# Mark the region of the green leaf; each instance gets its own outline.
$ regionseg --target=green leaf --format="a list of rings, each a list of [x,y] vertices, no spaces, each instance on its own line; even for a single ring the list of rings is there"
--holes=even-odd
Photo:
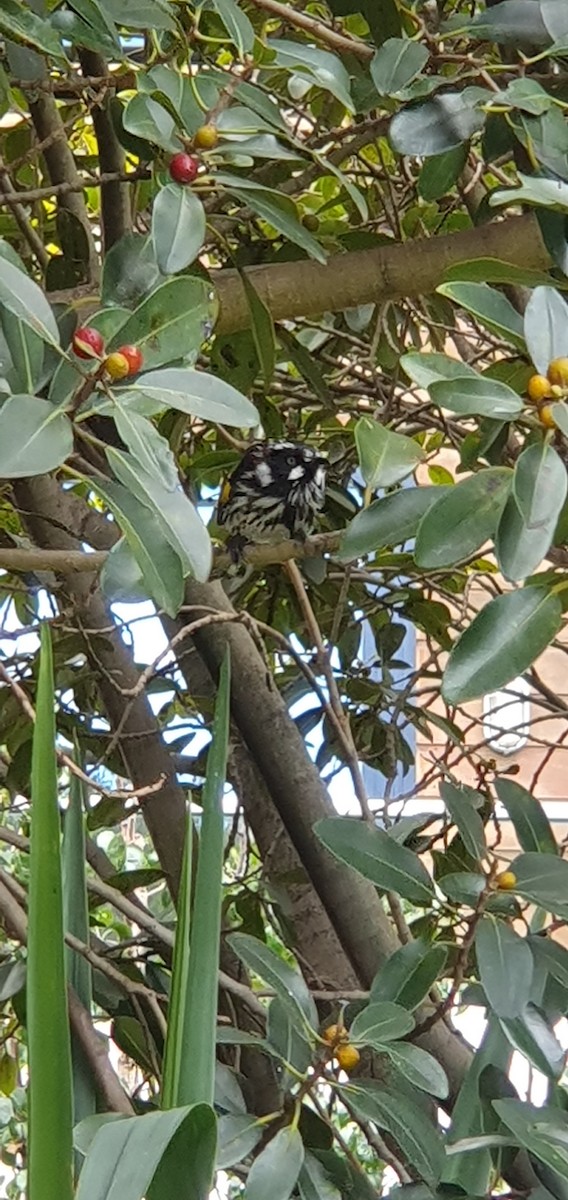
[[[467,851],[474,859],[479,861],[484,858],[487,851],[483,822],[472,801],[471,794],[471,789],[463,786],[456,786],[448,780],[443,780],[440,786],[440,793],[443,800],[453,821],[457,827]]]
[[[72,1094],[70,1042],[68,1021],[63,932],[63,913],[56,747],[55,702],[52,649],[49,626],[44,622],[41,627],[41,645],[32,756],[32,818],[31,825],[26,1019],[30,1076],[30,1095],[28,1189],[29,1200],[72,1200]]]
[[[216,1163],[216,1170],[225,1170],[245,1160],[258,1143],[263,1134],[263,1128],[253,1116],[227,1114],[220,1117],[218,1121],[218,1145]]]
[[[440,889],[449,900],[460,905],[465,904],[471,907],[477,907],[479,899],[486,887],[486,879],[484,875],[463,871],[465,872],[451,872],[442,876],[437,882]]]
[[[495,532],[509,493],[512,480],[512,472],[507,468],[494,467],[482,470],[445,491],[429,508],[419,524],[414,552],[416,562],[422,569],[439,569],[460,562],[474,554]]]
[[[162,278],[155,257],[153,242],[150,236],[145,236],[135,233],[128,233],[113,245],[105,256],[102,275],[101,298],[105,305],[113,304],[130,308],[134,307],[140,303],[141,299],[157,288]]]
[[[350,90],[350,77],[340,59],[331,53],[309,45],[305,42],[298,43],[282,39],[271,38],[268,43],[269,49],[275,56],[270,64],[310,76],[321,88],[328,91],[339,100],[350,113],[355,112]]]
[[[189,1108],[185,1107],[107,1122],[96,1133],[84,1163],[79,1182],[76,1200],[156,1200],[164,1196],[175,1196],[177,1200],[207,1200],[212,1181],[216,1149],[216,1121],[213,1109],[203,1103]]]
[[[509,869],[516,875],[515,892],[550,912],[562,917],[568,918],[568,861],[540,853],[526,852],[517,857],[511,864]]]
[[[142,574],[142,578],[148,595],[159,608],[174,618],[183,602],[183,573],[180,558],[166,538],[157,513],[152,511],[144,502],[129,492],[128,488],[109,480],[104,482],[98,477],[92,481],[93,490],[100,495],[115,516]],[[104,580],[107,587],[112,588],[111,577]]]
[[[297,1182],[304,1158],[304,1149],[302,1139],[297,1129],[289,1126],[277,1132],[254,1161],[248,1174],[246,1190],[247,1200],[289,1200]]]
[[[460,415],[474,415],[491,418],[495,420],[513,420],[523,411],[523,401],[513,389],[496,380],[483,378],[479,376],[475,379],[463,377],[455,380],[434,382],[430,386],[430,394],[433,402],[443,408]]]
[[[517,581],[525,578],[534,572],[547,553],[553,541],[557,524],[568,490],[568,483],[565,466],[554,448],[544,442],[527,446],[516,462],[513,480],[513,491],[500,520],[496,543],[496,551],[499,565],[507,579]]]
[[[407,477],[416,467],[423,457],[423,452],[415,441],[387,429],[372,419],[365,417],[356,422],[355,437],[360,468],[366,485],[372,490],[382,487],[389,487]]]
[[[547,284],[548,277],[546,272],[525,268],[503,260],[494,258],[481,257],[472,260],[460,262],[447,268],[444,273],[444,282],[459,282],[469,281],[477,283],[516,284],[522,286],[534,288]],[[526,326],[524,330],[526,340]]]
[[[418,856],[405,847],[399,845],[383,830],[376,826],[372,828],[356,818],[321,818],[314,827],[315,834],[335,856],[352,867],[383,890],[393,890],[409,901],[431,905],[433,892],[431,879]]]
[[[421,520],[434,504],[449,490],[443,487],[419,487],[405,488],[375,501],[356,515],[343,534],[337,557],[344,561],[349,561],[387,546],[396,546],[415,536]]]
[[[394,1067],[416,1088],[438,1098],[443,1099],[447,1098],[449,1090],[448,1080],[444,1069],[430,1053],[415,1045],[402,1043],[385,1047],[385,1051]]]
[[[540,4],[535,4],[530,0],[502,0],[491,10],[481,12],[471,21],[462,26],[467,32],[471,31],[476,38],[481,38],[505,44],[522,45],[527,42],[536,46],[545,45],[550,39],[540,11]]]
[[[425,158],[443,153],[466,142],[484,127],[485,115],[477,108],[478,96],[472,99],[468,94],[469,88],[462,92],[446,93],[437,96],[421,105],[408,107],[402,110],[392,119],[389,132],[390,141],[395,151],[403,155],[414,155]]]
[[[184,846],[177,907],[177,918],[173,954],[171,983],[162,1072],[161,1106],[164,1110],[173,1108],[178,1103],[183,1049],[184,1027],[188,1019],[187,1004],[190,950],[193,850],[193,826],[190,804],[186,811],[186,820]]]
[[[171,9],[166,0],[97,0],[102,11],[109,19],[126,28],[134,28],[164,30],[175,30],[175,24]]]
[[[400,364],[407,375],[417,386],[429,388],[432,383],[444,380],[468,378],[479,379],[479,374],[467,364],[439,352],[425,353],[410,352],[401,356]]]
[[[534,1004],[528,1004],[518,1016],[509,1018],[501,1017],[500,1024],[511,1044],[537,1069],[552,1081],[558,1081],[563,1073],[565,1062],[565,1053],[544,1017]]]
[[[386,1043],[403,1037],[414,1028],[415,1021],[406,1008],[391,1002],[378,1002],[367,1005],[355,1018],[351,1025],[349,1032],[350,1041],[380,1048]]]
[[[255,31],[249,19],[234,0],[210,0],[211,5],[220,18],[231,40],[236,46],[241,58],[246,54],[250,54],[253,50],[255,38]]]
[[[568,325],[568,307],[564,299],[553,287],[535,287],[529,299],[524,316],[524,334],[529,354],[538,372],[546,376],[550,362],[556,358],[565,356],[568,346],[568,340],[566,332]]]
[[[486,283],[464,282],[444,282],[436,290],[470,313],[491,331],[496,333],[520,348],[525,350],[525,342],[523,328],[523,319],[507,298],[500,292]]]
[[[494,207],[522,204],[527,204],[545,208],[553,212],[565,213],[568,209],[568,183],[558,179],[534,176],[527,176],[519,171],[520,186],[494,190],[489,197],[489,204]]]
[[[536,586],[497,597],[482,609],[454,645],[444,675],[442,689],[444,697],[449,704],[458,704],[500,689],[527,669],[559,632],[562,621],[562,606],[558,595]]]
[[[459,178],[467,161],[468,151],[466,146],[460,145],[441,154],[426,159],[420,171],[417,182],[417,189],[420,196],[427,201],[437,200],[446,196],[454,186]]]
[[[244,205],[249,207],[261,218],[290,241],[297,245],[311,257],[323,264],[327,262],[327,255],[319,243],[300,222],[296,205],[293,199],[285,194],[262,186],[253,180],[218,172],[216,176],[216,182],[223,186]]]
[[[157,598],[152,596],[151,588],[145,585],[144,575],[125,537],[121,537],[111,548],[100,575],[100,585],[104,596],[112,602],[136,603],[146,600],[151,596],[158,605]],[[181,589],[183,587],[183,578],[181,570],[181,564],[179,564],[179,574],[182,579]]]
[[[109,463],[120,481],[140,503],[146,506],[156,517],[166,540],[180,558],[185,572],[202,582],[208,578],[211,567],[211,544],[207,530],[196,510],[182,490],[170,491],[157,479],[142,469],[134,458],[123,452],[110,447],[106,451]]]
[[[222,903],[223,895],[224,829],[223,798],[227,764],[230,709],[230,662],[228,648],[220,672],[213,727],[202,798],[203,808],[190,935],[190,952],[178,1089],[178,1100],[187,1104],[203,1102],[213,1104],[214,1093],[218,983]]]
[[[568,1114],[559,1108],[549,1105],[545,1108],[512,1099],[494,1100],[493,1105],[501,1120],[514,1133],[520,1144],[540,1161],[553,1170],[558,1172],[564,1179],[568,1179],[568,1157],[566,1148],[568,1136]]]
[[[267,1040],[270,1051],[281,1059],[282,1069],[279,1076],[279,1086],[285,1094],[298,1084],[298,1074],[305,1076],[311,1064],[313,1056],[313,1042],[304,1037],[305,1025],[299,1021],[297,1011],[292,1012],[289,1005],[285,1005],[278,995],[270,1001],[268,1009],[267,1032]],[[288,1063],[292,1069],[288,1071]]]
[[[119,435],[131,454],[139,463],[143,470],[160,481],[168,491],[175,491],[179,486],[179,476],[175,459],[168,443],[149,420],[132,409],[124,406],[117,400],[112,407],[112,415]]]
[[[12,392],[34,395],[41,385],[44,373],[44,342],[37,334],[33,333],[29,327],[11,313],[6,310],[2,313],[1,326],[3,335],[10,354],[11,365],[5,374]]]
[[[372,1002],[390,1000],[410,1010],[415,1009],[427,995],[445,967],[448,954],[447,947],[440,945],[431,946],[418,937],[395,951],[378,971],[372,983],[370,997]]]
[[[568,950],[550,937],[538,935],[529,936],[528,941],[537,964],[543,965],[550,976],[559,982],[564,988],[568,989]]]
[[[116,349],[119,345],[134,344],[142,351],[145,373],[181,357],[195,359],[203,342],[208,336],[217,314],[217,305],[211,288],[208,282],[200,278],[186,276],[168,280],[154,289],[125,321],[120,330],[108,342],[108,350]]]
[[[175,131],[175,122],[169,112],[160,104],[149,96],[142,93],[138,93],[130,99],[123,112],[122,121],[126,131],[168,152],[177,153],[182,149],[182,144]]]
[[[71,933],[86,945],[90,942],[90,931],[85,866],[86,860],[84,819],[85,805],[84,784],[76,775],[70,774],[69,801],[64,820],[62,848],[62,875],[64,926],[66,932]],[[73,1116],[73,1125],[96,1112],[97,1095],[92,1074],[80,1045],[73,1036],[72,1040]],[[84,956],[67,947],[66,954],[67,980],[88,1013],[92,1011],[92,977],[91,966]],[[75,761],[80,764],[80,758],[75,747]]]
[[[57,59],[65,59],[65,53],[58,35],[48,21],[39,16],[27,6],[20,5],[13,0],[2,0],[0,11],[0,32],[6,39],[20,45],[32,48]]]
[[[335,1185],[324,1166],[313,1154],[306,1152],[298,1180],[298,1188],[301,1200],[341,1200],[341,1192]]]
[[[527,941],[519,936],[509,925],[486,915],[477,926],[475,941],[476,954],[481,982],[490,1005],[498,1016],[510,1018],[520,1016],[529,1001],[533,975],[533,958]]]
[[[52,309],[39,286],[26,274],[6,258],[2,256],[0,275],[0,306],[2,306],[20,320],[44,341],[53,346],[59,346],[60,339],[59,332]]]
[[[433,1122],[429,1120],[423,1108],[411,1101],[407,1096],[399,1094],[380,1081],[359,1081],[345,1089],[351,1103],[358,1114],[364,1118],[372,1120],[379,1128],[391,1134],[406,1160],[414,1166],[425,1181],[431,1185],[436,1183],[441,1173],[444,1161],[444,1150],[441,1138]]]
[[[291,1016],[297,1020],[299,1013],[305,1025],[315,1030],[319,1025],[316,1007],[308,988],[299,972],[281,959],[277,954],[257,939],[248,934],[234,933],[227,939],[231,947],[248,969],[256,974],[274,990]]]
[[[29,395],[12,395],[1,404],[0,411],[0,478],[19,478],[44,474],[57,468],[69,457],[73,449],[73,429],[68,417],[48,401]]]
[[[154,201],[152,213],[152,235],[157,263],[163,274],[170,275],[182,270],[193,262],[203,247],[206,230],[206,217],[202,202],[192,189],[172,182],[168,184],[160,190]]]
[[[267,386],[271,383],[275,368],[276,350],[276,342],[274,324],[270,310],[258,294],[250,281],[246,272],[241,272],[240,276],[248,306],[251,320],[251,330],[264,381]]]
[[[259,417],[256,409],[250,401],[229,384],[208,373],[187,368],[167,368],[142,374],[128,389],[127,396],[134,393],[146,396],[164,408],[171,408],[218,423],[246,428],[252,428],[258,424]]]
[[[428,50],[421,43],[399,38],[391,38],[384,42],[371,61],[370,70],[373,82],[380,96],[394,95],[409,84],[422,70],[429,58]]]

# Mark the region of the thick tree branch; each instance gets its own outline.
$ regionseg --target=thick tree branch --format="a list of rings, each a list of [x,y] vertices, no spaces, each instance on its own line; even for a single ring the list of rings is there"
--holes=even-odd
[[[113,244],[130,231],[132,224],[132,215],[129,188],[129,184],[117,178],[101,185],[101,219],[104,253],[108,251]],[[107,89],[102,99],[92,107],[91,112],[97,142],[100,171],[104,173],[121,175],[125,169],[125,155],[116,134],[108,109],[111,96]],[[95,52],[83,49],[79,51],[79,58],[83,72],[86,77],[106,76],[107,72],[107,65],[102,57]]]

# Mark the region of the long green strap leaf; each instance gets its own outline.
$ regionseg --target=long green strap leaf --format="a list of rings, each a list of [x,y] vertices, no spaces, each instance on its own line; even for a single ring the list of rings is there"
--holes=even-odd
[[[184,1023],[189,971],[191,887],[193,830],[191,815],[191,806],[188,807],[184,852],[178,902],[178,914],[173,955],[172,975],[167,1030],[165,1045],[161,1103],[163,1109],[170,1109],[176,1106],[179,1087]]]
[[[41,649],[32,760],[32,791],[27,996],[27,1014],[30,1085],[28,1200],[72,1200],[72,1098],[70,1042],[67,1009],[64,951],[60,840],[55,736],[53,662],[49,627],[44,623],[41,632]]]

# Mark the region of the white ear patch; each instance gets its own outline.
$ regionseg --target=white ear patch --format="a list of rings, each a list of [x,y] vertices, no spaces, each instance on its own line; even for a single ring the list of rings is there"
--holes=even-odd
[[[324,487],[325,481],[326,472],[324,467],[320,466],[316,470],[314,477],[314,480],[317,487],[322,488]]]
[[[255,474],[259,484],[263,487],[269,486],[273,480],[272,472],[270,467],[266,462],[262,461],[258,463],[258,464],[255,470]]]
[[[305,474],[305,468],[301,463],[291,469],[287,477],[289,482],[295,482],[303,478]]]

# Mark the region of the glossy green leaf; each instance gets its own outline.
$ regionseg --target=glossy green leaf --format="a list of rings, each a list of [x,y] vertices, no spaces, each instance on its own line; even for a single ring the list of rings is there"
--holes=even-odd
[[[168,152],[176,153],[183,149],[182,144],[175,131],[175,122],[169,112],[160,104],[149,96],[139,93],[130,99],[124,110],[122,120],[126,131]]]
[[[127,28],[153,28],[157,30],[174,30],[175,24],[171,9],[166,0],[98,0],[101,9],[108,18]]]
[[[426,352],[420,353],[410,352],[401,356],[400,364],[407,375],[417,386],[428,388],[433,383],[445,380],[467,378],[479,379],[479,374],[467,364],[439,352]]]
[[[148,599],[151,590],[145,585],[143,573],[125,537],[121,537],[112,547],[108,554],[99,578],[101,589],[104,596],[111,602],[137,603]],[[180,577],[182,575],[180,563],[179,570]]]
[[[0,305],[20,320],[44,341],[54,346],[58,346],[60,341],[59,332],[52,309],[40,287],[26,274],[4,256],[0,260],[1,264],[0,275]]]
[[[156,517],[165,539],[180,558],[184,571],[203,581],[209,577],[212,556],[211,545],[207,530],[196,510],[182,490],[170,491],[154,476],[144,471],[131,455],[110,447],[107,450],[107,457],[116,476],[128,491]]]
[[[505,808],[514,828],[519,844],[524,851],[540,853],[557,854],[558,848],[549,822],[540,801],[514,780],[500,776],[495,779],[495,788],[498,797]]]
[[[425,158],[445,152],[466,142],[484,127],[485,117],[476,105],[476,99],[470,99],[465,88],[464,92],[449,92],[441,94],[423,104],[402,109],[391,121],[389,136],[393,147],[399,154],[419,156]]]
[[[448,780],[443,780],[440,786],[440,794],[453,821],[458,829],[467,852],[476,860],[482,860],[485,856],[487,849],[483,822],[472,801],[470,789],[462,786],[457,786]]]
[[[526,204],[544,208],[553,212],[565,213],[568,209],[568,183],[558,179],[528,176],[518,171],[520,186],[495,190],[489,198],[489,204],[493,207]]]
[[[251,428],[258,424],[259,417],[255,406],[231,385],[208,373],[187,368],[166,368],[141,375],[133,385],[129,385],[128,395],[134,392],[148,397],[164,408],[171,408],[218,423],[246,428]]]
[[[341,1200],[341,1193],[326,1170],[324,1165],[313,1154],[306,1152],[298,1180],[298,1188],[301,1200]]]
[[[414,470],[423,457],[423,452],[417,443],[411,439],[391,431],[370,418],[364,417],[359,420],[355,428],[355,435],[360,469],[366,484],[371,490],[391,486],[405,478]]]
[[[427,995],[444,970],[448,954],[447,948],[440,944],[432,946],[418,937],[394,951],[377,973],[372,983],[370,997],[372,1002],[385,1001],[390,1000],[410,1010],[415,1009]]]
[[[417,189],[423,200],[430,201],[440,199],[448,194],[453,188],[460,176],[467,160],[467,146],[461,145],[443,153],[426,159],[421,169],[417,182]]]
[[[147,372],[179,358],[196,357],[203,342],[207,338],[216,317],[217,305],[210,284],[201,278],[185,276],[168,280],[155,288],[125,321],[120,330],[108,341],[108,349],[112,350],[126,344],[136,344],[143,355],[144,372]]]
[[[491,1105],[492,1097],[503,1093],[503,1082],[509,1072],[513,1051],[496,1018],[488,1012],[488,1019],[478,1047],[474,1052],[452,1109],[452,1123],[448,1133],[447,1156],[442,1178],[445,1185],[466,1191],[470,1196],[480,1196],[490,1189],[495,1169],[494,1158],[489,1149],[482,1146],[475,1152],[468,1150],[465,1154],[453,1149],[456,1144],[500,1129],[499,1121]]]
[[[136,496],[132,495],[127,488],[110,480],[106,481],[97,478],[93,483],[93,490],[99,494],[114,514],[139,567],[147,594],[159,608],[174,617],[183,603],[183,571],[179,555],[167,540],[157,513]],[[105,575],[104,580],[106,588],[112,589],[112,575]]]
[[[139,463],[145,472],[156,477],[168,491],[175,491],[179,486],[179,475],[174,456],[167,441],[158,431],[152,422],[131,408],[124,406],[117,400],[113,405],[112,414],[118,433],[130,453]]]
[[[30,394],[34,395],[41,385],[44,374],[44,341],[23,322],[5,309],[1,318],[1,328],[10,356],[11,364],[6,371],[6,376],[11,392]]]
[[[304,1149],[302,1139],[297,1129],[288,1126],[278,1131],[254,1161],[248,1175],[246,1191],[247,1200],[289,1200],[297,1182],[304,1158]]]
[[[262,1127],[252,1115],[242,1115],[227,1114],[220,1117],[218,1121],[218,1145],[216,1163],[216,1170],[225,1170],[246,1159],[258,1143],[262,1135]]]
[[[354,108],[350,90],[350,80],[348,72],[339,58],[331,53],[303,42],[299,43],[283,39],[271,38],[268,44],[271,52],[275,55],[273,62],[278,66],[310,77],[322,88],[328,91],[339,100],[349,112],[353,112]]]
[[[496,284],[516,284],[527,287],[536,288],[547,284],[548,278],[547,273],[496,258],[480,257],[468,261],[460,262],[447,268],[444,274],[444,282],[455,282],[462,283],[468,281],[478,283],[482,282]],[[526,327],[524,331],[526,340]]]
[[[562,609],[559,597],[543,588],[534,586],[497,597],[482,609],[454,645],[443,678],[442,693],[449,704],[458,704],[500,689],[527,669],[558,633],[562,620]]]
[[[403,1037],[413,1029],[415,1023],[413,1018],[407,1009],[398,1004],[387,1001],[372,1003],[366,1006],[355,1018],[351,1025],[349,1032],[350,1041],[379,1048],[384,1044]]]
[[[379,1128],[391,1134],[407,1162],[411,1163],[427,1183],[435,1185],[442,1170],[444,1159],[443,1143],[436,1127],[428,1118],[424,1109],[404,1095],[400,1095],[381,1081],[361,1080],[345,1089],[349,1100],[356,1112],[364,1118],[373,1121]]]
[[[565,1063],[565,1053],[544,1016],[533,1004],[528,1004],[518,1016],[509,1018],[501,1017],[500,1023],[511,1044],[538,1070],[551,1080],[558,1081],[562,1075]]]
[[[421,43],[399,38],[391,38],[384,42],[373,58],[370,65],[371,77],[379,95],[384,96],[394,95],[409,84],[422,70],[429,58],[428,50]]]
[[[496,542],[496,552],[500,568],[507,579],[515,581],[522,580],[534,572],[550,548],[568,490],[568,484],[565,465],[552,446],[543,442],[528,446],[521,454],[515,466],[512,494],[501,516]]]
[[[515,892],[545,909],[561,917],[568,917],[568,861],[561,858],[534,852],[526,852],[514,859],[509,868],[515,875],[517,880]]]
[[[190,804],[187,809],[184,848],[177,905],[177,916],[172,963],[172,975],[169,1001],[162,1074],[161,1105],[162,1109],[172,1109],[179,1101],[184,1035],[184,1027],[189,1018],[187,1010],[188,982],[189,974],[193,852],[193,828]]]
[[[284,1004],[278,994],[270,1002],[268,1007],[267,1030],[266,1036],[270,1051],[281,1059],[281,1070],[278,1077],[281,1091],[287,1093],[298,1084],[298,1074],[306,1075],[313,1059],[313,1039],[303,1036],[306,1031],[304,1024],[299,1021],[297,1011],[293,1012],[289,1005]],[[288,1063],[292,1069],[288,1071]]]
[[[245,55],[252,52],[255,39],[255,32],[251,23],[246,15],[234,0],[211,0],[212,6],[220,18],[231,40],[236,46],[241,58]]]
[[[448,1079],[443,1068],[432,1055],[417,1045],[401,1043],[385,1047],[385,1052],[392,1064],[410,1083],[414,1087],[440,1099],[447,1099],[449,1088]]]
[[[460,905],[464,904],[476,908],[480,897],[485,890],[487,882],[485,876],[476,872],[451,872],[442,876],[437,882],[439,887],[445,896],[452,902]]]
[[[431,905],[433,892],[431,879],[418,856],[404,846],[399,845],[377,826],[371,827],[357,819],[336,817],[320,819],[314,827],[315,834],[335,856],[352,867],[383,890],[393,890],[406,899],[421,904]]]
[[[76,1200],[161,1200],[165,1196],[175,1196],[177,1200],[207,1200],[212,1181],[216,1150],[216,1121],[213,1109],[204,1104],[192,1106],[104,1123],[98,1131],[92,1142],[81,1173]]]
[[[2,0],[2,5],[0,9],[0,32],[6,39],[19,45],[33,48],[43,54],[59,59],[65,59],[65,52],[59,37],[49,22],[33,10],[16,3],[16,0]]]
[[[73,428],[67,416],[48,401],[29,395],[12,395],[0,406],[0,478],[19,478],[44,474],[59,467],[73,451]]]
[[[241,272],[241,279],[249,310],[251,321],[251,329],[256,350],[264,381],[267,386],[271,383],[275,368],[276,356],[276,342],[274,324],[270,310],[258,294],[250,281],[246,272]]]
[[[507,499],[512,481],[511,469],[495,467],[482,470],[445,491],[427,511],[418,528],[414,556],[418,566],[424,569],[439,569],[464,560],[481,548],[494,534]]]
[[[537,965],[544,965],[549,975],[560,983],[564,988],[568,989],[568,950],[552,937],[533,935],[527,938]]]
[[[462,282],[457,281],[440,284],[437,289],[439,293],[447,297],[460,307],[465,309],[489,329],[523,349],[525,345],[522,319],[518,312],[503,294],[486,283]]]
[[[506,1126],[514,1133],[520,1144],[540,1161],[561,1175],[564,1179],[568,1179],[568,1155],[567,1151],[568,1131],[568,1114],[558,1107],[547,1106],[547,1109],[514,1099],[500,1099],[493,1102],[499,1116]]]
[[[84,783],[74,774],[70,774],[69,801],[64,820],[62,848],[62,885],[64,924],[65,931],[71,933],[83,943],[89,945],[90,931],[86,879],[86,851],[84,817],[85,809]],[[73,1125],[96,1112],[97,1096],[92,1073],[85,1059],[84,1052],[76,1038],[72,1036]],[[88,1013],[92,1011],[92,970],[88,960],[67,946],[66,951],[67,980]],[[76,749],[75,762],[81,763]]]
[[[311,257],[324,265],[327,260],[327,255],[317,240],[301,223],[296,205],[292,198],[255,182],[254,180],[219,172],[216,176],[216,181],[223,186],[244,205],[251,208],[257,215],[290,241],[301,248]]]
[[[26,1015],[30,1088],[29,1146],[28,1154],[28,1200],[72,1200],[72,1091],[70,1037],[67,1012],[60,839],[56,750],[55,702],[52,647],[49,626],[43,622],[41,629],[41,646],[32,757],[32,820],[31,824],[27,975],[27,1008]]]
[[[523,410],[523,401],[513,389],[497,380],[487,379],[478,375],[477,379],[463,377],[453,381],[440,381],[432,383],[429,390],[433,402],[443,408],[460,415],[473,415],[492,418],[494,420],[514,420]]]
[[[530,0],[502,0],[491,9],[477,14],[474,19],[466,24],[465,28],[472,31],[476,36],[505,44],[522,45],[526,43],[537,46],[545,45],[550,39],[541,15],[539,3],[535,4]]]
[[[481,982],[490,1005],[497,1016],[510,1018],[520,1016],[529,1001],[533,975],[533,959],[527,940],[521,937],[507,923],[486,915],[477,926],[475,938],[475,948]]]
[[[564,357],[568,351],[568,307],[562,296],[553,287],[535,287],[531,294],[524,315],[524,332],[528,351],[537,371],[545,376],[550,362],[557,357]]]
[[[202,202],[192,189],[175,183],[169,183],[160,190],[154,202],[152,212],[152,235],[157,263],[163,274],[170,275],[182,270],[193,262],[202,249],[206,231],[206,217]]]
[[[262,942],[248,934],[234,933],[227,939],[231,947],[248,969],[256,974],[274,990],[289,1013],[297,1019],[299,1014],[308,1027],[316,1029],[319,1025],[317,1010],[308,988],[299,972],[288,964]]]
[[[350,523],[342,536],[338,557],[344,561],[349,561],[387,546],[396,546],[415,536],[421,519],[440,498],[449,491],[447,486],[435,487],[415,487],[402,489],[376,501],[359,512]]]

